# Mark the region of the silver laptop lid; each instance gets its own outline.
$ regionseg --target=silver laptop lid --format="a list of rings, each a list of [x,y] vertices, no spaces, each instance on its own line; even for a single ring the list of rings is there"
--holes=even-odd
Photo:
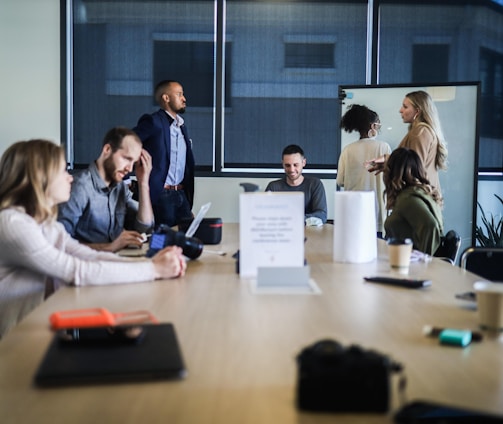
[[[205,216],[211,205],[211,201],[202,206],[186,232],[186,236],[188,237],[192,237],[196,232],[201,222]]]

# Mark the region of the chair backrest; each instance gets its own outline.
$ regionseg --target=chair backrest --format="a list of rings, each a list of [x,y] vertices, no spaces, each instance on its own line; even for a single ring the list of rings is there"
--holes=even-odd
[[[260,187],[257,185],[253,183],[244,182],[239,184],[241,185],[239,186],[243,187],[244,191],[247,192],[254,192],[258,191]]]
[[[485,279],[492,281],[503,282],[503,248],[489,247],[468,247],[463,253],[461,257],[461,267],[482,277]]]
[[[434,254],[434,256],[443,259],[447,260],[454,265],[456,261],[459,251],[461,243],[461,238],[459,234],[454,230],[450,230],[442,237],[440,246]]]

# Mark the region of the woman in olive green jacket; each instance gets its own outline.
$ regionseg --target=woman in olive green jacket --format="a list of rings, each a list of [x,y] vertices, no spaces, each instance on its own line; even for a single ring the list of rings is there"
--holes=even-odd
[[[387,208],[390,212],[384,224],[387,237],[400,238],[412,238],[415,249],[431,255],[435,253],[440,244],[443,233],[442,206],[442,199],[438,189],[432,186],[426,175],[426,171],[418,154],[413,150],[406,148],[397,148],[390,156],[384,167],[384,180],[387,203]]]

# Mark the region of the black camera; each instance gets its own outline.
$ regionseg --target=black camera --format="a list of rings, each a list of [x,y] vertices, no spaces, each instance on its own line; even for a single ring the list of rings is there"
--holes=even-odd
[[[200,239],[193,237],[187,237],[183,232],[175,231],[166,225],[161,224],[152,234],[150,240],[149,248],[146,255],[148,257],[154,256],[157,252],[165,247],[175,245],[181,247],[184,255],[191,259],[196,259],[201,255],[204,245]]]
[[[352,345],[346,348],[334,340],[328,340],[319,341],[303,349],[297,357],[298,369],[297,394],[297,405],[300,409],[310,411],[337,412],[387,412],[389,408],[390,392],[390,373],[403,370],[401,365],[391,360],[386,356],[375,351],[365,350],[358,346]]]

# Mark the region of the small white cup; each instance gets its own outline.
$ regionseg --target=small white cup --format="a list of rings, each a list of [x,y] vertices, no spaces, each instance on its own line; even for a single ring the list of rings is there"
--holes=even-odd
[[[480,281],[473,284],[476,295],[479,322],[480,328],[495,331],[503,331],[503,283],[495,283]]]
[[[400,271],[407,271],[409,267],[413,244],[412,240],[410,238],[402,239],[394,238],[390,238],[387,240],[390,268]]]

